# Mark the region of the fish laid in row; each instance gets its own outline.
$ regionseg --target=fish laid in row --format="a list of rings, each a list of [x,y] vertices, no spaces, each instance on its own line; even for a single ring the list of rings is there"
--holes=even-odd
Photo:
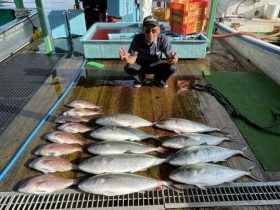
[[[65,159],[58,157],[48,156],[44,156],[42,157],[36,158],[29,163],[28,165],[29,167],[42,172],[45,173],[63,172],[64,171],[77,170],[77,166],[69,161]]]
[[[140,130],[134,128],[124,127],[102,127],[92,131],[90,134],[93,138],[102,140],[115,141],[122,141],[126,140],[135,141],[142,141],[140,140],[151,138],[156,139],[160,138],[157,136],[151,135]]]
[[[58,156],[70,154],[76,152],[82,152],[83,150],[81,147],[75,146],[68,144],[50,143],[52,144],[48,144],[41,146],[35,150],[34,154],[36,155],[45,156]]]
[[[173,131],[178,133],[197,132],[212,132],[214,131],[223,132],[222,130],[217,128],[211,127],[207,125],[200,123],[184,119],[176,118],[169,118],[169,119],[158,121],[160,122],[155,123],[155,126],[162,129]]]
[[[58,127],[59,130],[61,130],[72,133],[83,133],[93,130],[93,128],[91,127],[89,127],[80,123],[66,123],[64,124],[63,124],[59,126]]]
[[[85,192],[109,196],[121,195],[128,194],[136,192],[142,192],[148,190],[156,189],[160,189],[164,186],[171,188],[173,188],[170,183],[163,181],[141,176],[129,174],[118,173],[116,174],[107,174],[94,176],[89,178],[82,181],[79,179],[72,179],[60,177],[48,174],[29,178],[21,183],[17,189],[18,192],[34,194],[42,195],[43,194],[48,194],[59,191],[63,190],[73,185],[78,185],[79,189]]]
[[[180,166],[184,165],[189,164],[204,162],[216,162],[223,161],[234,155],[241,155],[246,158],[251,160],[250,158],[246,156],[243,152],[239,150],[235,150],[222,147],[214,146],[200,145],[198,146],[193,146],[184,148],[175,153],[171,155],[168,162],[172,165],[176,165]]]
[[[90,158],[81,162],[78,166],[78,168],[82,171],[94,174],[110,173],[114,173],[131,172],[141,171],[153,166],[159,165],[167,160],[165,159],[159,158],[152,156],[141,154],[116,154],[112,155],[101,155]]]
[[[186,165],[174,170],[169,176],[171,180],[186,184],[195,185],[199,187],[204,189],[207,186],[211,186],[218,185],[222,184],[226,182],[230,182],[234,180],[243,176],[248,176],[258,181],[262,181],[261,180],[251,175],[252,174],[248,171],[244,171],[235,169],[233,169],[223,166],[215,164],[203,163],[195,163],[197,164]]]
[[[53,122],[62,124],[70,122],[77,123],[81,123],[85,122],[85,123],[90,121],[90,118],[75,116],[65,116],[61,115],[63,116],[58,116],[55,120],[55,121]]]
[[[72,108],[64,112],[63,113],[64,116],[82,117],[87,116],[91,116],[95,115],[102,114],[102,112],[98,110],[92,110],[77,108]]]
[[[100,106],[98,106],[90,102],[83,100],[75,100],[67,104],[68,107],[77,108],[85,109],[89,109],[102,110],[102,107]]]
[[[86,142],[81,140],[72,134],[65,131],[55,131],[50,133],[46,135],[45,134],[46,139],[55,143],[66,144],[78,144],[82,146],[86,144]]]
[[[112,174],[105,174],[94,176],[82,181],[78,186],[81,190],[85,192],[103,195],[108,196],[112,196],[128,194],[136,192],[142,192],[147,190],[156,189],[161,189],[163,186],[170,187],[170,183],[146,177],[136,175],[119,173]]]
[[[162,144],[162,146],[170,148],[179,149],[183,148],[184,147],[194,146],[203,144],[210,145],[214,146],[219,144],[224,141],[233,141],[235,140],[231,140],[228,136],[215,136],[206,134],[194,133],[182,133],[177,135],[176,135],[169,138],[165,140]]]
[[[103,116],[97,119],[96,122],[98,124],[104,126],[119,126],[135,128],[142,127],[151,126],[155,123],[153,123],[137,116],[129,114],[125,114],[120,113],[116,114],[115,114]]]
[[[141,154],[155,151],[160,152],[164,152],[167,150],[162,147],[152,147],[141,144],[128,141],[103,141],[91,145],[86,149],[91,153],[97,155],[116,154],[128,153]]]
[[[23,181],[19,186],[17,189],[18,191],[23,193],[38,194],[38,195],[43,194],[47,194],[66,189],[67,187],[78,184],[80,180],[78,179],[73,179],[65,178],[48,174],[44,175],[33,177]]]

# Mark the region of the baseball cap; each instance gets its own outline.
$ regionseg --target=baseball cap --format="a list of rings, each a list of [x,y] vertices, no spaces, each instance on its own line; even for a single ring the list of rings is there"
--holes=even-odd
[[[148,16],[144,18],[143,22],[143,26],[152,25],[159,26],[159,23],[157,19],[153,16]]]

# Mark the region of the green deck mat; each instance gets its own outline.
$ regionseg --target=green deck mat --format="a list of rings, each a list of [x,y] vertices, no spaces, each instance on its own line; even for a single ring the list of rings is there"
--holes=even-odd
[[[248,72],[211,72],[212,75],[206,76],[207,81],[215,88],[223,94],[243,115],[260,125],[266,126],[271,125],[274,120],[271,113],[271,109],[280,111],[280,87],[271,82],[260,75],[256,73]],[[280,170],[280,136],[274,135],[249,126],[242,121],[236,118],[232,118],[232,119],[249,145],[264,169],[271,171]],[[280,125],[273,128],[274,131],[280,132]]]

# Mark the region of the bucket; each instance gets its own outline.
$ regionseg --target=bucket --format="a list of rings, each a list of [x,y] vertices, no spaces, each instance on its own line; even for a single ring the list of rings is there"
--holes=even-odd
[[[267,4],[267,6],[265,12],[266,19],[270,19],[272,20],[279,19],[280,17],[280,5]]]

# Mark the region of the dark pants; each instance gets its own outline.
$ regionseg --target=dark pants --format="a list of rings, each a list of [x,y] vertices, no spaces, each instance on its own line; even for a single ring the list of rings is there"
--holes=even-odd
[[[124,68],[125,71],[130,75],[134,77],[134,79],[140,82],[142,82],[144,81],[146,77],[145,75],[148,74],[154,74],[154,80],[166,82],[169,77],[176,71],[176,66],[175,64],[161,63],[156,64],[147,66],[141,66],[140,64],[136,63],[132,64],[127,64]]]

